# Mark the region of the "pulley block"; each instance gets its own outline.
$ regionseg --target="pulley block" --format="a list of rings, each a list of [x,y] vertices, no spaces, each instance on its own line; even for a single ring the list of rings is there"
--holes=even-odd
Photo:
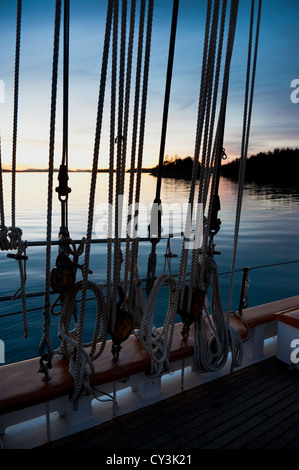
[[[188,338],[190,326],[199,319],[203,309],[205,300],[205,292],[199,288],[193,287],[192,291],[190,312],[188,312],[189,285],[185,285],[183,297],[183,301],[181,303],[181,293],[179,299],[177,313],[181,316],[183,324],[182,335],[186,340]]]
[[[70,291],[75,283],[76,275],[74,266],[72,262],[68,256],[64,253],[60,253],[57,257],[55,266],[51,272],[50,283],[52,290],[56,293],[61,293]]]
[[[133,316],[123,308],[123,290],[119,287],[118,289],[120,293],[120,299],[118,303],[116,309],[116,319],[115,323],[114,330],[111,334],[112,342],[113,342],[112,347],[113,360],[117,361],[119,357],[119,353],[121,349],[121,344],[128,339],[133,329]]]

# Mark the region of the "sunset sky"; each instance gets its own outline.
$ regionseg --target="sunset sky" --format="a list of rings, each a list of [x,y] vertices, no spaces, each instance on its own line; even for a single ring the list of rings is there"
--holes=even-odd
[[[263,0],[261,30],[249,154],[271,150],[277,147],[299,147],[299,103],[292,103],[290,97],[292,91],[291,82],[299,77],[299,0]],[[48,164],[50,103],[55,0],[23,0],[20,73],[17,162],[18,168],[46,168]],[[69,158],[69,168],[89,169],[92,161],[106,9],[107,0],[70,0],[70,53]],[[183,157],[194,154],[195,131],[200,81],[202,52],[206,4],[205,0],[180,0],[169,118],[165,154]],[[144,167],[153,167],[158,161],[172,7],[172,0],[155,0],[147,116],[144,147]],[[239,12],[231,72],[228,109],[224,146],[230,158],[238,157],[240,152],[250,10],[251,0],[240,0]],[[16,8],[17,0],[0,0],[0,79],[5,88],[5,101],[0,103],[0,127],[2,146],[2,160],[4,168],[10,168],[11,161]],[[57,113],[55,167],[59,166],[61,158],[62,112],[62,46],[61,42]],[[99,167],[104,168],[108,167],[109,115],[105,112]],[[109,97],[110,68],[108,76],[107,101]]]

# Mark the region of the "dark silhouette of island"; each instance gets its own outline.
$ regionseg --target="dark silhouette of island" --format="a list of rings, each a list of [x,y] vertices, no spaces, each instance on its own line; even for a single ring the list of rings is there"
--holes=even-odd
[[[261,152],[248,158],[246,163],[245,180],[247,182],[254,182],[258,184],[272,184],[280,186],[299,186],[299,149],[281,148],[275,148],[274,151]],[[221,166],[221,175],[234,180],[238,180],[239,174],[240,159],[236,159],[229,163]]]
[[[275,148],[273,151],[261,152],[248,158],[246,162],[245,182],[254,182],[258,184],[272,184],[280,186],[290,187],[299,186],[299,149],[283,148]],[[164,162],[162,172],[162,178],[171,178],[191,180],[193,161],[193,157],[180,158],[176,156],[169,159],[168,157]],[[220,171],[221,176],[238,181],[239,175],[240,159],[238,158],[230,162],[222,165]],[[149,172],[156,177],[158,173],[158,165]],[[198,178],[200,173],[200,163],[198,169]]]
[[[191,180],[193,163],[193,158],[189,156],[183,159],[176,156],[170,159],[166,159],[163,164],[162,171],[162,177],[167,178],[174,178],[178,179]],[[157,176],[158,172],[158,164],[150,172],[153,176]],[[198,178],[200,171],[200,164],[198,167]]]

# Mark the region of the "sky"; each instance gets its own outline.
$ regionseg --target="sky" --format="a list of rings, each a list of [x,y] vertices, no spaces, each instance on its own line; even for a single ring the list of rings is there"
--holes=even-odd
[[[254,99],[248,155],[281,147],[299,147],[299,103],[291,101],[292,82],[299,77],[299,0],[263,0],[260,38]],[[49,151],[50,106],[55,0],[22,0],[22,19],[17,152],[17,168],[47,168]],[[69,169],[90,169],[92,164],[104,29],[107,5],[106,0],[70,0],[70,64],[69,87]],[[206,0],[180,0],[165,153],[171,157],[176,155],[182,158],[194,155],[194,150],[206,8]],[[143,163],[143,167],[152,167],[158,163],[172,8],[172,0],[155,0],[154,10]],[[231,68],[224,144],[229,160],[240,156],[251,0],[240,0],[239,13]],[[0,122],[2,163],[4,168],[11,168],[13,118],[13,106],[16,0],[0,0]],[[60,52],[56,128],[55,167],[60,165],[62,149],[62,42]],[[99,168],[108,167],[110,72],[109,68],[99,162]],[[130,94],[134,97],[134,86]]]

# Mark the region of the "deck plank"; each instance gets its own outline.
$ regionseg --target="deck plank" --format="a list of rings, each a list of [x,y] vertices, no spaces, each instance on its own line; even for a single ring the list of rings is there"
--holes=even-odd
[[[299,390],[299,371],[290,369],[276,358],[272,358],[176,395],[161,402],[119,417],[94,428],[43,446],[44,448],[109,449],[137,449],[161,449],[170,450],[238,448],[250,449],[269,448],[299,448],[299,404],[297,399]]]

